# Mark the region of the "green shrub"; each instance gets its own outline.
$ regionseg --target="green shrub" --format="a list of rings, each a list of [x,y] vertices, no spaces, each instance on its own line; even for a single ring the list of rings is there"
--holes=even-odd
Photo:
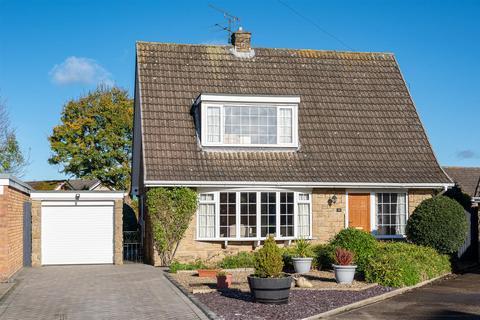
[[[310,242],[306,239],[300,238],[295,243],[293,247],[293,249],[294,257],[298,257],[303,258],[311,257],[314,255],[313,254]]]
[[[364,272],[366,264],[375,253],[377,249],[378,242],[372,234],[359,230],[352,228],[348,228],[341,231],[330,241],[330,245],[336,248],[338,247],[346,249],[353,252],[355,255],[355,260],[358,272]]]
[[[416,208],[411,216],[408,220],[406,228],[407,239],[415,244],[427,246],[434,248],[441,253],[450,254],[456,252],[463,243],[467,235],[467,223],[463,208],[458,202],[447,197],[443,196],[437,196],[425,200]]]
[[[273,236],[269,236],[265,241],[263,247],[256,252],[254,257],[255,273],[255,277],[268,278],[275,278],[281,276],[284,265],[282,255],[282,250],[277,245]]]
[[[314,257],[314,264],[318,269],[327,270],[332,269],[332,264],[334,263],[335,251],[335,247],[329,244],[320,244],[312,246],[312,250]]]
[[[409,286],[414,285],[422,281],[436,277],[451,271],[450,261],[448,255],[441,255],[432,248],[401,242],[387,242],[378,246],[377,252],[368,262],[365,269],[365,278],[367,282],[374,282],[384,286],[395,287]]]
[[[172,273],[176,273],[177,271],[184,270],[195,270],[207,268],[205,264],[200,260],[198,259],[199,260],[195,260],[195,262],[191,263],[181,263],[177,261],[176,260],[171,263],[169,267],[169,272]]]
[[[245,252],[240,252],[235,255],[231,255],[224,257],[220,263],[217,265],[221,268],[225,269],[246,268],[253,268],[254,266],[254,255],[253,253]]]

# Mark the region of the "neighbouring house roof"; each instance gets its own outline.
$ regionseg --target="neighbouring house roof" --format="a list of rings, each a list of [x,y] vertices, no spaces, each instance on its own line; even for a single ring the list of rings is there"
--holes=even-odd
[[[473,198],[480,197],[480,167],[442,167],[446,172],[452,179],[462,190],[465,193],[469,195]]]
[[[34,181],[26,182],[35,190],[40,191],[63,190],[92,190],[98,187],[102,183],[96,179],[88,180],[90,179],[72,179],[70,180],[54,180]]]
[[[367,53],[261,48],[255,48],[254,58],[239,58],[229,52],[230,46],[196,45],[138,42],[136,46],[137,72],[136,111],[141,117],[141,138],[144,167],[144,181],[158,181],[279,182],[399,183],[452,184],[438,164],[394,56],[388,53]],[[202,93],[249,95],[282,95],[299,96],[299,149],[293,152],[273,151],[203,151],[198,143],[191,109],[193,101]]]

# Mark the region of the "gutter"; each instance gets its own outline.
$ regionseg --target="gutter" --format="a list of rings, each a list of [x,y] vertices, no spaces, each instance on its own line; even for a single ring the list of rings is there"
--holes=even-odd
[[[173,181],[151,180],[146,180],[143,184],[147,187],[230,187],[240,187],[253,186],[257,187],[302,188],[308,187],[327,188],[406,188],[429,189],[447,189],[454,186],[454,183],[368,183],[330,182],[269,182],[247,181],[230,181],[226,182],[212,181]]]

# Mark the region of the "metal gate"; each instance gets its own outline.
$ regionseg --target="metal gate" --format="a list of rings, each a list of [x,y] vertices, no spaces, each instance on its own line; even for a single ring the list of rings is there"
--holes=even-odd
[[[31,206],[31,202],[25,202],[23,206],[23,267],[27,267],[31,266],[31,260],[32,240],[32,227]]]
[[[141,238],[141,234],[140,230],[135,231],[123,231],[123,255],[124,261],[127,261],[139,263],[143,262],[143,250]]]

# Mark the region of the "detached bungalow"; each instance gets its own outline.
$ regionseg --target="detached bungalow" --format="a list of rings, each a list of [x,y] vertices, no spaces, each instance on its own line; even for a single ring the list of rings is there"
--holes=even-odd
[[[454,185],[438,164],[393,54],[264,48],[251,48],[251,33],[240,30],[232,35],[232,45],[220,46],[138,42],[136,46],[135,112],[132,189],[143,203],[148,188],[157,187],[188,186],[196,189],[199,195],[199,209],[178,249],[176,258],[182,261],[217,257],[223,254],[243,250],[251,250],[260,244],[267,234],[275,234],[277,240],[286,243],[301,237],[324,243],[343,228],[353,227],[370,232],[380,238],[403,237],[408,216],[423,199]],[[148,214],[142,205],[141,221],[144,226],[145,253],[152,264],[158,264],[152,243]]]

